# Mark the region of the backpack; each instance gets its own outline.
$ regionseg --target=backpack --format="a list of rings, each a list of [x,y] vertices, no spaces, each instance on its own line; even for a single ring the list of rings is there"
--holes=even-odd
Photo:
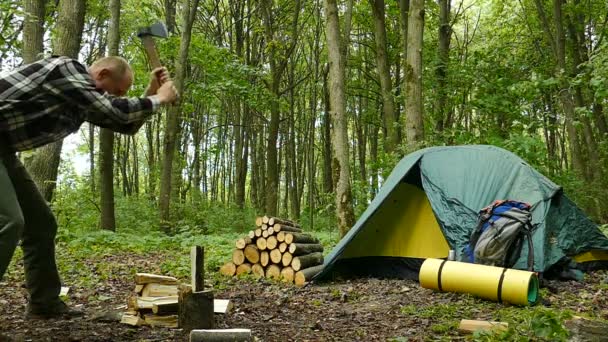
[[[531,206],[526,203],[509,200],[499,200],[482,209],[479,213],[478,225],[471,235],[469,243],[464,251],[469,262],[494,266],[510,268],[516,263],[520,256],[524,240],[528,239],[528,270],[533,272],[534,256],[532,238],[533,227],[531,223]]]

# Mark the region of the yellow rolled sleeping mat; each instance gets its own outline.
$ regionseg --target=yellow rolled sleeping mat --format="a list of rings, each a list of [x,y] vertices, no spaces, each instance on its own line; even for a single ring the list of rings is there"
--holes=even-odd
[[[486,299],[501,302],[506,302],[517,305],[535,305],[539,299],[539,284],[537,275],[533,272],[476,264],[436,259],[426,259],[419,272],[419,281],[421,286],[425,288],[447,292],[468,293]]]

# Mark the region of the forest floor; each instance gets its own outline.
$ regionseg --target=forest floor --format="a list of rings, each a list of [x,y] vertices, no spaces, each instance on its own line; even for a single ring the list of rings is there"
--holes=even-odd
[[[608,319],[608,272],[601,271],[587,274],[583,282],[551,282],[558,292],[553,294],[543,289],[545,304],[534,307],[515,307],[482,300],[465,295],[438,293],[422,288],[415,281],[367,279],[326,283],[298,288],[284,284],[262,280],[220,278],[208,271],[209,280],[215,291],[215,298],[230,299],[235,306],[227,315],[216,315],[216,326],[220,328],[250,328],[260,341],[387,341],[471,339],[456,332],[460,319],[475,319],[504,321],[510,323],[510,329],[500,336],[474,336],[481,340],[510,339],[526,336],[545,337],[550,340],[558,340],[567,336],[561,323],[572,315]],[[100,312],[115,310],[125,304],[134,287],[133,274],[137,271],[161,273],[160,262],[176,257],[167,251],[152,253],[117,253],[90,257],[68,253],[60,248],[59,253],[62,275],[70,291],[66,299],[70,305],[85,310],[85,318],[62,320],[27,321],[23,318],[27,293],[23,285],[23,268],[19,255],[0,286],[0,341],[186,341],[184,334],[178,329],[135,327],[99,320]]]

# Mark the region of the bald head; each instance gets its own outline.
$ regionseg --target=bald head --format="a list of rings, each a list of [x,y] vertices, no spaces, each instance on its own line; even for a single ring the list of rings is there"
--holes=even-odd
[[[133,79],[133,72],[129,64],[124,58],[116,56],[110,56],[101,58],[94,62],[89,68],[89,73],[95,82],[97,88],[116,96],[124,96],[132,85]]]

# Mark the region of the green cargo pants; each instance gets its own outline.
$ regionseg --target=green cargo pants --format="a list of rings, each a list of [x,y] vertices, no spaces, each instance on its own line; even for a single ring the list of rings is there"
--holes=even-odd
[[[30,295],[30,305],[43,306],[57,301],[61,286],[55,260],[55,238],[57,230],[57,225],[54,215],[29,174],[23,165],[14,153],[0,153],[0,280],[1,280],[12,258],[15,249],[20,239],[24,255],[26,285]]]

